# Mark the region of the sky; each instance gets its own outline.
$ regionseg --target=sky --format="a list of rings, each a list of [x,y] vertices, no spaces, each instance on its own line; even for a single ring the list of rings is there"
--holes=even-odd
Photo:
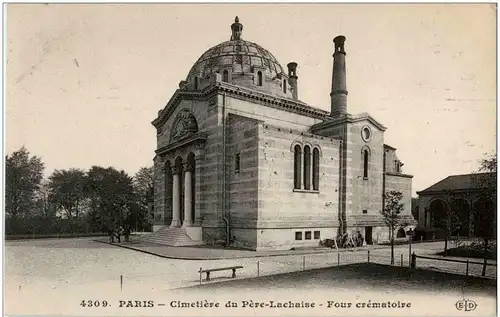
[[[40,156],[45,164],[45,175],[49,176],[55,169],[81,168],[86,170],[93,165],[113,166],[134,175],[141,166],[152,165],[156,143],[156,132],[151,122],[165,105],[198,58],[208,49],[230,38],[230,26],[237,14],[244,27],[242,38],[257,43],[271,52],[285,69],[288,61],[298,62],[299,99],[314,107],[330,111],[333,40],[336,35],[346,35],[348,112],[353,114],[367,112],[388,128],[384,134],[385,143],[397,148],[398,157],[404,164],[402,172],[413,175],[413,194],[450,175],[477,171],[479,160],[487,153],[496,153],[496,6],[488,4],[156,4],[8,4],[6,12],[6,60],[5,149],[7,155],[24,145],[31,154]]]

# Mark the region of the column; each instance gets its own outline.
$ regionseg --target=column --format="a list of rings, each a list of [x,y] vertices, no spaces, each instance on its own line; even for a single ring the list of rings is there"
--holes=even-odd
[[[300,155],[301,159],[299,171],[300,177],[300,189],[305,189],[305,172],[304,174],[305,166],[305,152],[304,148],[306,147],[302,147],[301,150]]]
[[[181,186],[180,185],[180,171],[178,168],[174,167],[172,169],[173,180],[172,201],[172,222],[170,226],[171,227],[179,227],[181,226],[180,215],[180,190]]]
[[[188,227],[192,226],[192,210],[193,204],[192,206],[193,201],[192,184],[192,176],[193,166],[187,161],[184,165],[184,217],[184,221],[182,225],[184,227]]]
[[[473,238],[475,229],[474,226],[475,226],[474,221],[474,213],[473,206],[474,205],[470,204],[469,211],[469,215],[468,219],[469,223],[469,229],[468,236]]]
[[[204,206],[204,202],[202,205],[203,197],[202,193],[201,188],[201,183],[202,168],[204,161],[204,156],[197,155],[195,159],[195,185],[194,183],[195,192],[193,193],[194,197],[195,211],[194,221],[193,219],[194,226],[201,226],[202,212],[202,206]]]
[[[314,161],[313,152],[313,148],[310,149],[309,158],[309,186],[310,190],[314,190],[314,166],[313,159]]]

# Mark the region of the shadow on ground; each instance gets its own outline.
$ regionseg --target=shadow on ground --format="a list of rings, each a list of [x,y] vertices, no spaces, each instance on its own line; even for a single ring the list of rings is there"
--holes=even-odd
[[[448,293],[455,294],[471,293],[478,295],[496,297],[496,280],[469,277],[453,274],[421,269],[414,269],[367,263],[361,263],[327,268],[288,273],[245,279],[239,279],[216,283],[212,282],[196,286],[179,289],[175,292],[236,292],[267,289],[306,289],[310,291],[314,289],[325,289],[339,291],[364,291],[402,293],[427,293],[427,295]]]

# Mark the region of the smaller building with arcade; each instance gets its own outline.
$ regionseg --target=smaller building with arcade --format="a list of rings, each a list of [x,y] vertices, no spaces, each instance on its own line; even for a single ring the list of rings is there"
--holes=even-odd
[[[416,193],[419,195],[418,204],[418,220],[419,226],[428,229],[444,230],[451,225],[453,235],[458,235],[468,237],[482,237],[486,227],[496,226],[496,203],[494,197],[496,195],[491,195],[485,187],[489,180],[497,176],[493,173],[476,173],[478,174],[451,175],[427,188]],[[450,220],[451,216],[455,219]]]

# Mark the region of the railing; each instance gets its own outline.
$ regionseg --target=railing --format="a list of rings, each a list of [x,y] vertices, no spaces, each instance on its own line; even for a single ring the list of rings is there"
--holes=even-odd
[[[414,251],[411,256],[411,260],[410,267],[413,268],[417,268],[417,258],[438,261],[451,262],[458,263],[462,263],[466,264],[465,269],[465,275],[469,277],[469,269],[470,265],[482,265],[482,272],[481,276],[485,277],[486,273],[486,267],[488,266],[492,266],[497,267],[496,263],[488,263],[486,259],[482,262],[478,262],[467,260],[451,259],[422,256],[416,255]]]

